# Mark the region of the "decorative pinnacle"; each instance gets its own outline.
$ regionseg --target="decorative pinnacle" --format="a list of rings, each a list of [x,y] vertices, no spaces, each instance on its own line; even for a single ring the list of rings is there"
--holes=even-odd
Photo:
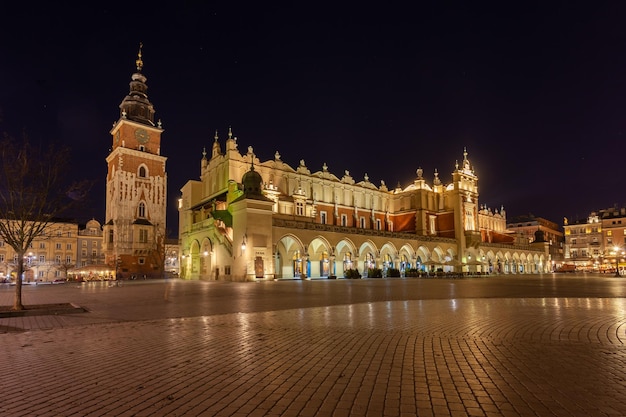
[[[142,55],[142,51],[143,43],[141,42],[140,41],[138,53],[138,57],[136,61],[137,71],[140,73],[143,67]]]

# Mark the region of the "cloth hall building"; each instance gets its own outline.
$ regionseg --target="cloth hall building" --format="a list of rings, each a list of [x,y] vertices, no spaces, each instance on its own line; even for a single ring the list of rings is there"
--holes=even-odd
[[[389,189],[384,182],[372,184],[367,176],[358,182],[346,170],[340,178],[330,172],[325,164],[319,171],[312,171],[302,159],[295,168],[283,161],[277,151],[273,160],[259,161],[251,146],[242,154],[230,128],[225,143],[221,144],[216,132],[210,154],[204,152],[200,164],[200,180],[189,180],[182,188],[182,196],[179,201],[179,239],[181,255],[180,277],[186,279],[231,280],[235,281],[277,279],[343,277],[347,270],[357,270],[365,277],[372,268],[385,272],[391,269],[400,270],[403,277],[409,271],[425,273],[495,273],[518,274],[548,272],[550,263],[548,245],[540,237],[532,243],[516,238],[506,230],[506,213],[504,208],[493,210],[479,204],[478,179],[465,150],[461,162],[454,164],[450,182],[444,183],[436,171],[431,182],[426,179],[422,170],[418,168],[413,183],[404,188]]]

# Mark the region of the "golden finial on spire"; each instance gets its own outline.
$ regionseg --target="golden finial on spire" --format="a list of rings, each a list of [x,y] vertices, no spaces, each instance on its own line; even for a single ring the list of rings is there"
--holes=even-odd
[[[144,43],[140,42],[138,54],[138,57],[136,61],[137,71],[141,72],[141,71],[143,67],[142,54],[142,50],[143,44]]]

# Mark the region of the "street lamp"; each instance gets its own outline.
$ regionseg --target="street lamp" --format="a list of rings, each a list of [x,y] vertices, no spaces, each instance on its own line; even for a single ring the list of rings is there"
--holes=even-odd
[[[616,268],[615,277],[620,277],[619,268],[619,253],[620,247],[616,246],[614,248],[616,260]]]

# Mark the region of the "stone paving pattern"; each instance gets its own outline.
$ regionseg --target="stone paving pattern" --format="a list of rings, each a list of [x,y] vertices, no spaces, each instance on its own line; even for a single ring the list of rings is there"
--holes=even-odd
[[[104,283],[25,286],[24,304],[71,302],[87,308],[88,313],[0,318],[0,364],[0,416],[460,416],[626,416],[626,282],[618,277],[496,277],[456,280],[402,279],[310,281],[247,283],[152,281],[127,283],[116,288]],[[0,287],[0,305],[11,305],[14,287]]]

